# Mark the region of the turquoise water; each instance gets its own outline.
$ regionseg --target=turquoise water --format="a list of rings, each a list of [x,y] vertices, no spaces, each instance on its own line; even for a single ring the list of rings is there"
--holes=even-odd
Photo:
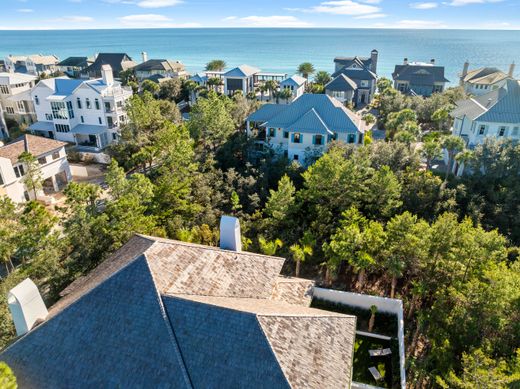
[[[512,61],[518,63],[516,75],[520,75],[520,31],[424,30],[339,29],[136,29],[132,30],[15,31],[0,31],[0,57],[12,54],[45,53],[58,55],[62,59],[68,56],[91,55],[97,52],[126,52],[140,63],[140,52],[147,51],[150,58],[170,58],[182,61],[192,73],[203,69],[205,63],[214,58],[224,59],[229,65],[250,64],[267,71],[294,72],[298,64],[305,61],[312,62],[318,70],[333,71],[333,60],[335,56],[368,55],[375,47],[380,53],[378,73],[387,76],[391,74],[395,64],[400,64],[405,56],[412,60],[428,61],[433,58],[446,67],[446,77],[456,84],[457,76],[467,58],[471,63],[471,67],[491,65],[507,70]]]

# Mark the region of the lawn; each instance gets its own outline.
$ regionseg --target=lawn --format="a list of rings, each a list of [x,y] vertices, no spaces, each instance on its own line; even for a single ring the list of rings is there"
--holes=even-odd
[[[359,335],[356,335],[356,339],[354,355],[353,374],[353,381],[367,384],[384,388],[390,388],[399,387],[398,383],[399,379],[395,380],[393,372],[396,371],[398,375],[398,366],[393,366],[394,362],[398,364],[398,359],[395,358],[395,354],[398,352],[395,341],[378,339]],[[390,348],[392,351],[392,355],[377,357],[370,357],[369,350],[385,349],[383,348]],[[378,381],[375,380],[369,370],[370,367],[376,367],[384,379]]]

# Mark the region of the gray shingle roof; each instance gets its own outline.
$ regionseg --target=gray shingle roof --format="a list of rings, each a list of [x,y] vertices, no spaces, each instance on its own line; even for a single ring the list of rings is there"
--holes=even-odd
[[[255,74],[260,72],[260,69],[244,64],[232,69],[228,71],[223,75],[226,77],[248,77]]]
[[[84,67],[88,66],[88,58],[86,57],[68,57],[62,61],[57,64],[57,66],[82,67]]]
[[[361,119],[353,112],[344,107],[339,101],[324,94],[305,94],[288,105],[283,105],[279,112],[267,120],[262,126],[268,127],[298,130],[296,124],[304,124],[306,129],[309,129],[310,122],[306,121],[303,123],[299,121],[305,116],[310,119],[318,116],[325,125],[327,129],[333,132],[351,132],[362,131]],[[307,113],[312,110],[316,111],[316,115]],[[321,127],[315,129],[318,131]],[[253,115],[248,118],[254,117]]]
[[[335,91],[355,91],[357,88],[357,84],[352,80],[346,76],[342,73],[340,73],[340,74],[328,83],[325,87],[326,90]]]
[[[426,78],[429,76],[428,83],[433,85],[433,82],[449,82],[444,75],[444,67],[440,66],[435,66],[428,64],[423,65],[413,64],[408,64],[406,65],[396,65],[392,76],[394,80],[405,81],[413,82],[413,80],[426,81]]]
[[[293,280],[295,289],[288,288],[291,279],[280,280],[278,275],[284,259],[255,254],[231,252],[204,246],[141,236],[135,236],[109,259],[85,277],[79,279],[64,291],[64,297],[53,306],[47,319],[0,354],[0,358],[9,364],[18,378],[21,387],[84,388],[113,387],[138,388],[146,387],[169,388],[294,388],[313,387],[344,388],[350,385],[356,317],[308,308],[310,281]]]
[[[341,74],[343,74],[347,77],[355,81],[358,86],[362,80],[373,80],[377,79],[377,75],[371,71],[367,68],[359,69],[350,69],[344,68],[332,74],[332,77],[335,78]]]
[[[101,74],[101,67],[106,64],[110,65],[114,73],[115,78],[122,71],[130,68],[136,65],[126,53],[99,53],[95,60],[91,65],[84,69],[83,69],[82,73],[87,74],[91,74],[99,77]]]
[[[507,78],[510,78],[509,75],[496,68],[492,67],[485,67],[469,71],[462,81],[476,84],[493,84]]]
[[[184,65],[179,62],[174,61],[165,59],[151,59],[134,67],[134,71],[151,71],[155,70],[172,71],[178,71],[184,69]]]
[[[360,57],[356,56],[354,57],[337,57],[334,59],[334,63],[338,64],[344,67],[348,67],[355,63],[358,65],[361,65],[365,67],[370,68],[372,61],[370,57]]]

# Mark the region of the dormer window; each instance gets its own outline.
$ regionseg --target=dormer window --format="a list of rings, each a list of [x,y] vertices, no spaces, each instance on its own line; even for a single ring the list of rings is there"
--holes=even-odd
[[[506,131],[506,127],[502,127],[504,126],[500,127],[499,132],[499,136],[501,137],[505,135]]]
[[[77,107],[78,109],[82,109],[82,103],[80,98],[78,96],[77,101]]]
[[[99,99],[96,98],[95,101],[95,109],[98,110],[100,109],[100,106]]]

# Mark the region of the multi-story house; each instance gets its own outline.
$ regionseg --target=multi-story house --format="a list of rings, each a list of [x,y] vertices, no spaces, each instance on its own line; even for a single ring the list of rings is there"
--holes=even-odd
[[[292,101],[298,98],[304,94],[307,83],[307,79],[299,75],[295,74],[295,75],[291,76],[280,82],[280,90],[290,90],[292,95],[289,101]]]
[[[402,65],[396,65],[392,75],[394,82],[394,88],[405,94],[417,95],[419,96],[428,97],[435,93],[443,93],[446,83],[451,82],[444,77],[445,69],[441,66],[437,66],[433,58],[430,63],[416,62],[409,62],[406,57]]]
[[[279,104],[266,104],[247,118],[247,130],[248,136],[256,136],[260,145],[264,145],[292,160],[298,161],[302,164],[306,164],[308,158],[313,158],[321,154],[326,150],[327,144],[333,140],[341,141],[352,144],[362,144],[364,139],[365,126],[358,115],[344,106],[340,101],[323,94],[305,94],[287,105]]]
[[[11,55],[5,58],[5,66],[7,71],[29,74],[38,76],[43,73],[48,75],[58,71],[57,65],[59,61],[58,57],[54,55],[47,55],[35,54],[26,56],[24,55],[15,56]]]
[[[31,89],[35,84],[37,77],[33,75],[13,72],[0,73],[0,105],[6,118],[15,120],[19,123],[32,124],[35,119],[35,110],[29,93]],[[9,135],[6,131],[0,138],[6,137]]]
[[[470,149],[477,145],[484,142],[485,139],[491,137],[499,139],[504,138],[510,138],[516,140],[520,140],[520,85],[518,80],[508,79],[503,87],[495,90],[483,95],[470,98],[470,99],[458,102],[457,106],[451,114],[454,120],[452,133],[463,138]]]
[[[143,62],[135,66],[133,69],[138,80],[140,82],[146,79],[158,80],[163,79],[185,79],[189,76],[182,62],[165,59],[148,59],[147,54],[143,51],[142,56]]]
[[[82,71],[88,67],[92,63],[87,57],[83,57],[69,57],[62,61],[57,64],[58,70],[64,73],[73,78],[79,78]]]
[[[357,84],[351,79],[341,73],[336,77],[329,82],[325,87],[325,92],[328,96],[333,97],[345,104],[355,104],[356,91],[358,90]]]
[[[378,51],[374,49],[371,53],[370,57],[337,57],[334,59],[335,67],[335,71],[332,76],[335,79],[342,75],[349,80],[348,84],[356,84],[352,101],[356,105],[363,105],[368,104],[371,102],[376,90],[377,76]],[[351,90],[345,90],[347,95]],[[338,79],[341,80],[342,76]]]
[[[102,76],[102,69],[104,65],[110,65],[114,76],[118,80],[121,72],[130,69],[134,68],[137,64],[132,60],[132,58],[125,53],[98,53],[93,63],[81,71],[81,77],[86,79],[91,78],[98,78]]]
[[[514,77],[515,63],[510,64],[509,72],[505,73],[498,69],[493,67],[485,67],[477,69],[469,70],[470,63],[467,60],[464,65],[463,70],[460,76],[460,84],[464,89],[466,93],[476,96],[482,95],[499,88],[505,85],[506,81]]]
[[[30,93],[34,103],[38,121],[28,128],[32,133],[67,142],[74,143],[88,151],[99,151],[119,138],[120,125],[126,122],[125,104],[132,95],[132,90],[122,87],[120,82],[114,80],[110,65],[103,65],[102,70],[102,78],[90,80],[59,78],[41,80]]]
[[[43,181],[43,188],[36,193],[36,198],[58,191],[65,187],[72,177],[65,150],[66,143],[26,134],[13,142],[0,147],[0,197],[4,195],[8,196],[11,200],[18,203],[35,199],[33,191],[24,184],[24,178],[27,173],[27,166],[19,160],[20,155],[25,152],[32,154],[38,161],[40,171],[40,175]]]

